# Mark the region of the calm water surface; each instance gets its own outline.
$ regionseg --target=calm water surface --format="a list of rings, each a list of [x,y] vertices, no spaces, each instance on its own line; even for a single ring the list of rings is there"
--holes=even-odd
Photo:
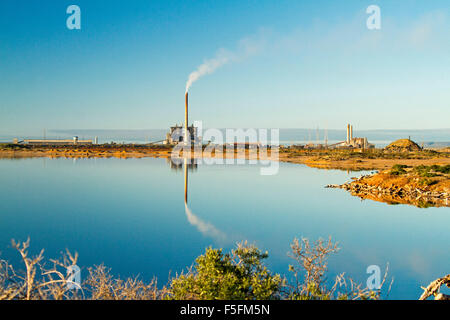
[[[122,277],[139,275],[148,280],[155,276],[164,284],[170,273],[180,272],[209,246],[231,249],[236,241],[249,240],[270,253],[268,264],[271,270],[285,274],[291,261],[286,255],[293,237],[326,238],[330,235],[340,243],[341,251],[329,260],[330,278],[342,272],[364,284],[367,278],[366,269],[369,265],[379,265],[384,273],[385,265],[390,263],[390,276],[396,278],[389,298],[417,299],[421,292],[420,286],[449,273],[450,267],[450,212],[449,208],[435,208],[423,209],[402,205],[393,206],[353,197],[345,191],[323,188],[328,184],[339,184],[358,174],[340,171],[312,169],[301,165],[281,164],[278,175],[261,177],[258,165],[201,166],[189,171],[188,210],[184,206],[184,171],[171,168],[165,159],[94,159],[84,160],[62,159],[27,159],[23,160],[0,160],[0,245],[1,257],[18,263],[18,256],[10,247],[10,239],[23,240],[31,236],[32,252],[37,253],[41,247],[46,249],[46,257],[53,258],[67,248],[80,254],[79,264],[81,268],[103,263],[112,269],[113,273]]]

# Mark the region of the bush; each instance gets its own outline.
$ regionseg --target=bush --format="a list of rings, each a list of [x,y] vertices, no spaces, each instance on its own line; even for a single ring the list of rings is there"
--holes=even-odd
[[[438,175],[437,173],[446,174],[450,174],[450,165],[441,166],[437,165],[428,166],[420,165],[416,167],[415,166],[414,170],[417,174],[423,177],[434,177]]]
[[[208,248],[204,254],[197,258],[194,267],[187,274],[183,274],[173,279],[170,287],[173,298],[178,300],[182,299],[209,300],[217,299],[222,300],[260,300],[275,299],[279,297],[279,293],[283,282],[279,275],[272,275],[263,264],[262,261],[268,257],[268,253],[262,253],[259,249],[254,246],[250,246],[245,243],[238,245],[237,249],[233,250],[231,254],[224,254],[221,249],[216,249]]]
[[[327,286],[325,279],[327,271],[327,262],[328,256],[339,251],[338,244],[332,242],[331,237],[326,241],[320,239],[312,243],[307,238],[302,238],[301,240],[295,239],[291,245],[291,253],[288,255],[297,262],[296,266],[290,265],[289,270],[293,273],[295,281],[294,285],[290,285],[287,298],[295,300],[329,300],[333,299],[340,300],[350,300],[359,299],[363,300],[372,299],[381,299],[381,288],[375,291],[364,288],[359,284],[355,283],[351,278],[346,279],[343,273],[337,276],[334,283],[331,287]],[[387,269],[380,287],[382,287],[387,277]]]
[[[407,173],[405,169],[406,168],[409,166],[397,164],[391,168],[390,174],[393,175],[402,175]]]
[[[449,165],[441,166],[435,166],[434,171],[439,172],[445,174],[450,174],[450,163]]]

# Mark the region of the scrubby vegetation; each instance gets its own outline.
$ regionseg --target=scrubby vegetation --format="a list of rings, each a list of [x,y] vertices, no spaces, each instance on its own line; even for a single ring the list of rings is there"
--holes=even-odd
[[[356,299],[365,300],[369,299],[376,300],[381,299],[381,290],[387,278],[387,269],[379,290],[373,291],[365,288],[360,284],[355,283],[351,278],[346,278],[344,273],[335,277],[334,283],[331,287],[327,286],[326,277],[328,256],[339,251],[338,243],[333,243],[330,238],[326,241],[320,239],[312,243],[305,237],[300,240],[295,238],[291,246],[291,251],[288,255],[297,263],[289,266],[289,269],[293,274],[295,280],[293,284],[288,284],[287,299],[302,300],[358,300]],[[385,294],[388,295],[390,286]]]
[[[441,166],[437,165],[428,166],[422,165],[420,165],[414,168],[414,172],[423,177],[433,177],[437,176],[441,174],[450,174],[450,165]]]
[[[0,300],[69,300],[78,299],[111,300],[207,299],[265,300],[276,299],[306,299],[311,300],[346,299],[381,299],[382,289],[372,291],[345,278],[343,274],[337,276],[333,285],[329,288],[325,279],[327,271],[327,257],[339,250],[337,244],[332,242],[330,237],[327,242],[321,239],[311,244],[307,239],[295,239],[291,246],[290,255],[297,264],[288,267],[294,279],[290,281],[285,277],[268,270],[264,263],[269,254],[248,243],[241,243],[229,253],[224,253],[222,249],[207,248],[205,253],[197,258],[193,266],[186,271],[172,278],[166,286],[159,287],[155,278],[148,283],[136,278],[122,279],[114,277],[109,269],[102,265],[88,269],[88,277],[78,285],[66,271],[77,263],[78,255],[66,252],[60,260],[50,260],[50,263],[44,261],[43,250],[36,256],[30,258],[28,252],[30,241],[19,243],[13,241],[12,245],[19,252],[26,269],[21,273],[6,261],[0,259]],[[381,286],[386,282],[387,270]]]
[[[208,248],[204,254],[197,258],[194,267],[189,270],[187,274],[181,274],[171,281],[171,291],[173,299],[182,300],[190,299],[201,300],[224,299],[239,300],[260,300],[275,299],[279,297],[283,281],[280,276],[272,274],[263,264],[263,260],[268,257],[268,252],[264,253],[254,246],[240,243],[230,254],[226,253],[224,254],[221,249],[216,249]]]
[[[393,166],[390,172],[391,175],[402,175],[407,173],[408,172],[404,169],[408,167],[409,166],[397,164]]]
[[[406,165],[399,164],[395,164],[391,169],[389,173],[392,175],[398,175],[396,176],[408,174],[413,175],[424,178],[431,178],[435,177],[444,176],[450,174],[450,165],[446,165],[442,166],[438,165],[424,166],[426,165],[420,165],[412,168]],[[420,181],[431,181],[433,180],[427,179],[420,179]]]
[[[0,150],[4,150],[8,151],[13,150],[11,151],[18,150],[29,150],[30,148],[29,146],[25,145],[21,145],[9,143],[4,143],[0,144]]]
[[[396,159],[427,159],[437,157],[450,157],[450,154],[441,153],[437,151],[428,149],[409,151],[389,151],[381,149],[368,149],[364,150],[358,149],[308,149],[292,146],[294,147],[280,147],[280,153],[286,154],[290,157],[315,156],[319,159],[337,161],[356,159],[385,159],[389,160]]]

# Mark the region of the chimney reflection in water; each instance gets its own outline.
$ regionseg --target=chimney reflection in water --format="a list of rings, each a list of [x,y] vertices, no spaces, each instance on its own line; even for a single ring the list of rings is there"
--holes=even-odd
[[[205,236],[213,238],[217,242],[221,244],[227,242],[227,236],[223,232],[218,229],[212,224],[208,222],[204,221],[193,213],[188,206],[188,168],[189,164],[188,163],[189,159],[184,158],[184,196],[185,212],[187,219],[189,223],[197,228],[197,230]]]

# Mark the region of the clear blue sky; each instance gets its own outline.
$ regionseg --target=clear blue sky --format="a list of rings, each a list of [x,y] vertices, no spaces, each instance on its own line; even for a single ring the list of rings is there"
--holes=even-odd
[[[207,59],[214,58],[218,51],[224,49],[239,56],[239,60],[226,65],[195,83],[191,90],[191,120],[203,120],[205,127],[242,127],[311,128],[315,127],[342,128],[350,121],[359,129],[425,129],[450,127],[450,12],[448,0],[373,1],[304,1],[266,0],[152,1],[148,0],[110,1],[91,0],[51,1],[1,0],[0,5],[0,134],[29,134],[47,129],[132,129],[165,128],[184,119],[184,90],[188,75]],[[366,29],[366,8],[373,3],[381,7],[382,29],[374,31]],[[66,9],[71,3],[81,7],[82,30],[66,29]],[[252,54],[242,57],[243,42],[253,49]]]

